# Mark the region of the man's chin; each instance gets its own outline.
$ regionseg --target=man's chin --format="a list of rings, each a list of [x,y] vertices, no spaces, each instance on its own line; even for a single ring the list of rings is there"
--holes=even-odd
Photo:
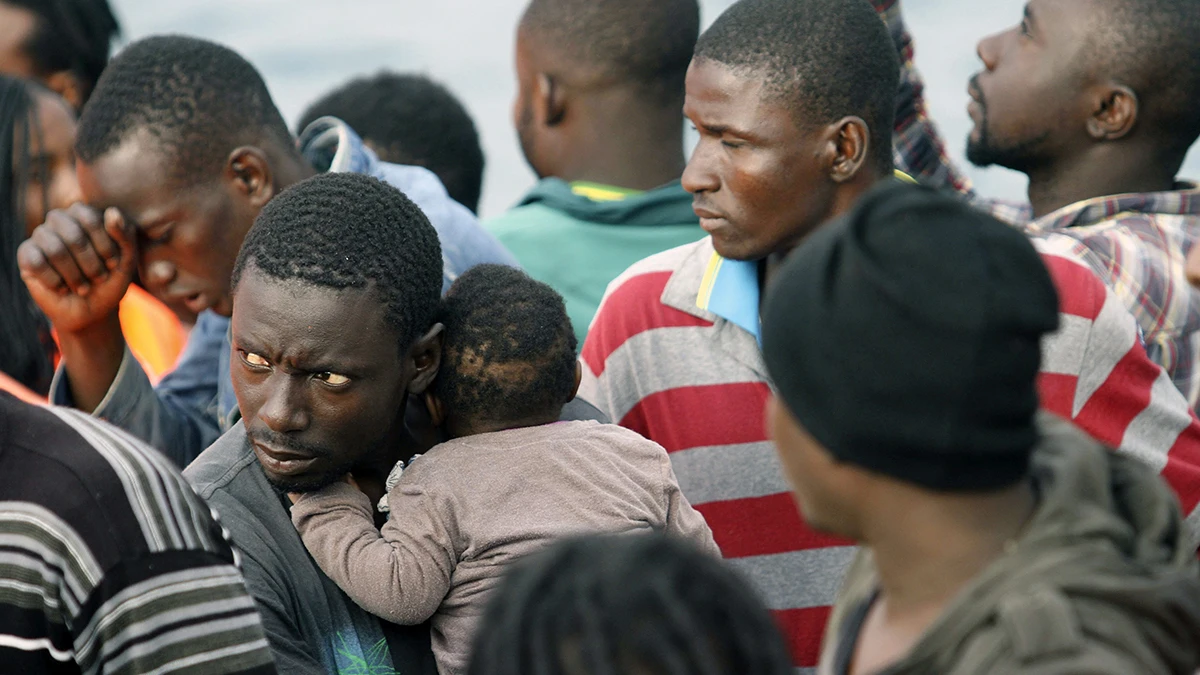
[[[984,143],[978,140],[972,135],[968,140],[965,153],[966,159],[973,165],[980,168],[986,168],[995,165],[997,161],[996,153]]]
[[[272,475],[264,469],[264,476],[275,491],[281,494],[294,493],[308,493],[318,491],[338,481],[347,471],[310,476],[292,476],[284,477]]]

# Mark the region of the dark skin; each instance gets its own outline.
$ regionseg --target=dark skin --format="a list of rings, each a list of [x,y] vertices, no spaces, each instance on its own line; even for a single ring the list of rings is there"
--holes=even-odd
[[[526,160],[539,178],[556,177],[566,181],[585,181],[647,191],[678,179],[684,167],[682,144],[683,129],[676,106],[652,103],[645,94],[628,85],[605,80],[583,64],[572,64],[523,28],[518,31],[516,53],[518,92],[513,109],[513,119]]]
[[[1184,155],[1165,151],[1131,87],[1105,72],[1102,43],[1105,0],[1031,0],[1019,25],[980,41],[977,51],[985,69],[973,77],[968,89],[972,99],[968,111],[975,123],[968,141],[968,158],[980,165],[997,164],[1026,173],[1029,178],[1028,196],[1037,218],[1079,201],[1109,195],[1171,190]]]
[[[990,492],[938,493],[882,476],[838,460],[805,429],[779,399],[772,397],[768,404],[767,427],[804,518],[815,529],[857,541],[873,552],[881,589],[859,633],[849,672],[853,675],[877,674],[904,658],[965,587],[999,557],[1020,534],[1037,506],[1031,481],[1025,479],[1015,485]]]
[[[687,74],[684,112],[701,136],[682,176],[683,187],[694,195],[693,206],[703,228],[711,234],[716,251],[728,259],[763,262],[764,281],[776,264],[822,223],[846,211],[883,176],[868,162],[869,130],[861,117],[847,117],[828,124],[800,125],[794,113],[764,88],[760,78],[736,72],[720,63],[703,60],[693,61]]]
[[[61,97],[75,110],[81,109],[87,87],[75,74],[69,71],[43,72],[38,70],[26,50],[26,46],[36,29],[38,18],[36,14],[27,8],[19,7],[0,1],[0,73],[37,81]]]
[[[426,443],[412,435],[405,421],[410,396],[421,396],[432,382],[440,365],[442,326],[438,323],[402,352],[398,331],[386,321],[385,307],[370,289],[333,289],[269,277],[250,265],[240,280],[232,322],[233,350],[231,376],[248,437],[269,481],[284,493],[313,491],[349,475],[374,502],[384,495],[384,481],[395,463],[427,448]]]
[[[212,177],[182,187],[167,169],[171,165],[157,141],[146,132],[135,132],[110,152],[91,163],[77,162],[77,172],[84,203],[53,211],[18,250],[19,268],[32,296],[58,332],[68,382],[77,408],[91,412],[103,399],[117,374],[126,347],[116,310],[136,273],[145,287],[169,306],[184,307],[196,314],[208,308],[227,317],[232,311],[230,276],[241,243],[262,207],[281,190],[316,173],[293,148],[278,148],[271,142],[235,147]]]

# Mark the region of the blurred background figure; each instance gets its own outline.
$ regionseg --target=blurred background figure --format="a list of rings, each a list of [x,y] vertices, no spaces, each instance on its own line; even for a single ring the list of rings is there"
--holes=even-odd
[[[465,107],[447,88],[423,75],[383,70],[373,76],[355,78],[318,99],[301,116],[296,132],[299,136],[307,126],[320,117],[333,116],[345,121],[383,161],[398,164],[422,166],[436,174],[451,197],[472,211],[477,212],[481,192],[485,159],[475,124]]]
[[[0,0],[0,72],[36,80],[61,96],[77,111],[82,108],[107,63],[111,47],[120,32],[120,26],[107,0]]]
[[[518,88],[512,114],[524,158],[540,180],[510,211],[485,223],[532,277],[549,285],[563,296],[580,345],[609,283],[637,260],[703,238],[690,196],[679,184],[684,165],[683,133],[684,80],[700,28],[699,6],[697,0],[531,0],[518,25],[515,53]]]
[[[31,298],[16,266],[16,249],[39,223],[53,182],[47,184],[47,176],[64,159],[69,162],[70,182],[74,184],[74,170],[70,152],[74,121],[62,101],[48,92],[34,94],[34,86],[12,78],[0,76],[0,257],[0,360],[0,370],[25,389],[45,396],[53,374],[56,350],[48,322]],[[71,130],[66,144],[67,158],[57,157],[45,147],[47,139],[60,144],[63,126]],[[72,196],[77,195],[78,189],[75,183]]]
[[[770,615],[753,590],[724,563],[677,540],[655,535],[590,536],[564,541],[519,563],[506,577],[483,618],[475,642],[470,675],[606,675],[625,673],[644,675],[784,675],[792,672],[788,652]]]

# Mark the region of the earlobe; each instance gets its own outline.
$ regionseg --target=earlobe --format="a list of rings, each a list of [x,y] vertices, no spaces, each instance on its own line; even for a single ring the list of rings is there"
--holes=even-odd
[[[427,391],[435,378],[440,367],[444,327],[442,323],[437,323],[422,337],[415,342],[409,353],[414,369],[414,373],[409,385],[409,393],[421,395]]]
[[[1096,140],[1117,140],[1128,135],[1137,123],[1139,105],[1136,93],[1127,86],[1116,85],[1106,89],[1098,100],[1093,113],[1087,120],[1088,133]]]
[[[543,124],[551,127],[559,125],[566,116],[566,103],[563,89],[559,82],[551,75],[546,73],[539,73],[537,77],[537,90],[536,94]]]
[[[261,208],[274,196],[274,187],[271,166],[266,154],[257,147],[243,146],[237,148],[230,153],[226,166],[226,176],[233,184],[237,191],[245,195],[252,205]]]
[[[841,183],[850,181],[858,174],[866,160],[869,149],[869,133],[867,125],[860,117],[851,116],[842,119],[830,127],[830,140],[831,156],[830,177],[834,182]]]
[[[575,383],[569,401],[573,400],[577,397],[579,389],[581,385],[582,377],[582,364],[580,361],[576,361]]]
[[[424,396],[424,400],[430,419],[431,425],[435,428],[441,428],[445,422],[445,409],[441,399],[434,395],[431,391],[427,391]]]

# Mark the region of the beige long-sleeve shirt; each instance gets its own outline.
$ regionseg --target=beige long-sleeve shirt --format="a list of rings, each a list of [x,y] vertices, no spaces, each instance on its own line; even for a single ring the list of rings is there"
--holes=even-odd
[[[390,517],[381,532],[374,527],[369,499],[343,482],[303,497],[293,506],[292,517],[305,544],[323,571],[365,610],[395,623],[416,624],[432,618],[432,647],[442,675],[465,673],[474,627],[507,565],[561,537],[590,532],[616,533],[661,531],[690,540],[714,555],[720,555],[707,524],[682,495],[665,449],[624,428],[592,422],[562,422],[554,424],[465,437],[439,445],[414,461],[388,495]]]

